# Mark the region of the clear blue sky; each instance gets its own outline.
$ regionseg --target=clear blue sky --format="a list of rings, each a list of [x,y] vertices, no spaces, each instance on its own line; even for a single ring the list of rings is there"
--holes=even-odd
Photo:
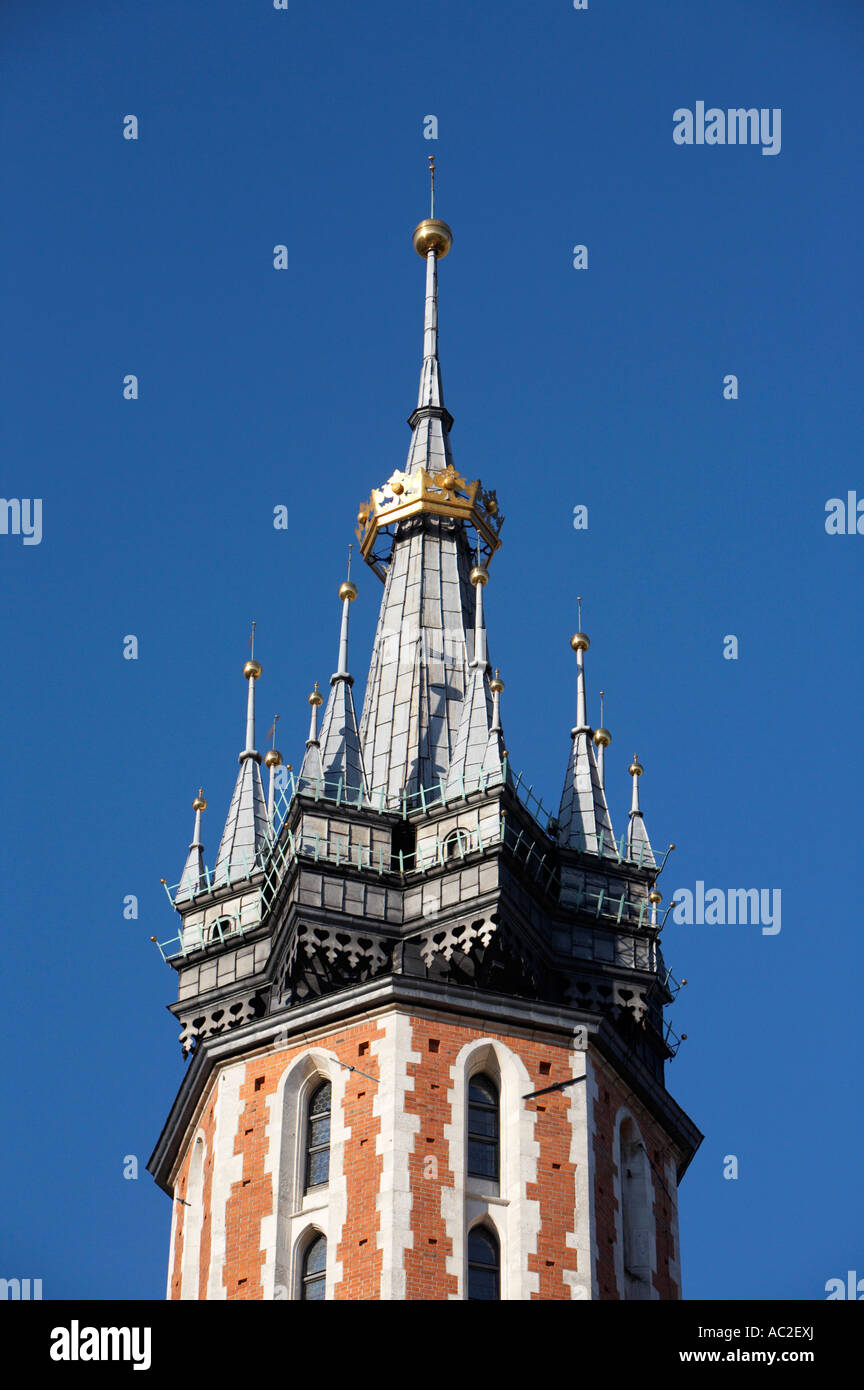
[[[486,600],[492,657],[507,683],[502,712],[512,758],[551,804],[560,796],[575,708],[575,594],[584,595],[591,715],[607,691],[609,797],[616,831],[625,829],[632,752],[643,759],[642,798],[654,845],[678,843],[662,885],[780,888],[783,928],[667,926],[663,944],[672,969],[690,980],[670,1017],[690,1037],[669,1069],[670,1089],[707,1135],[680,1194],[685,1292],[690,1298],[823,1298],[825,1280],[864,1266],[861,1232],[860,1019],[861,537],[825,535],[825,500],[864,487],[861,453],[859,74],[864,14],[854,0],[663,0],[663,4],[519,0],[367,3],[251,0],[137,4],[3,1],[0,36],[4,213],[0,241],[4,313],[0,450],[3,495],[43,499],[42,545],[2,535],[3,996],[2,1276],[42,1277],[45,1297],[163,1296],[171,1206],[143,1169],[184,1070],[170,1014],[175,978],[148,940],[174,931],[159,877],[178,878],[192,828],[191,797],[205,784],[207,858],[213,858],[242,747],[248,625],[257,619],[263,728],[278,710],[284,757],[299,760],[312,679],[327,680],[337,654],[339,583],[359,501],[404,460],[421,359],[423,271],[409,238],[426,205],[426,154],[438,155],[441,214],[454,226],[455,248],[441,268],[441,349],[456,465],[497,489],[506,521]],[[782,108],[782,150],[674,145],[672,112],[702,100],[709,106]],[[381,586],[361,571],[352,632],[353,667],[362,692]],[[140,376],[140,400],[122,400],[124,374]],[[122,660],[123,635],[139,636],[140,660]],[[290,530],[273,530],[273,507],[290,506]],[[139,141],[122,139],[124,115],[139,116]],[[589,246],[589,270],[572,269],[574,244]],[[140,896],[140,920],[123,921],[127,893]],[[125,1154],[138,1155],[140,1180],[123,1181]],[[740,399],[723,401],[725,374],[739,376]],[[289,246],[289,270],[271,268],[276,243]],[[739,1156],[740,1179],[723,1180],[724,1155]],[[439,141],[422,139],[425,115],[438,115]],[[739,660],[723,660],[724,635],[739,637]],[[589,530],[571,526],[578,503],[589,506]]]

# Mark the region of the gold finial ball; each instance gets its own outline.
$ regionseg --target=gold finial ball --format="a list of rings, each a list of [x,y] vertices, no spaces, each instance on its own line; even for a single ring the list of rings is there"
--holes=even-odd
[[[367,522],[370,514],[368,506],[364,505],[358,510],[357,519],[358,523],[362,526]]]
[[[594,734],[594,742],[596,746],[606,748],[610,747],[611,741],[611,734],[606,728],[598,728]]]
[[[356,599],[358,592],[356,585],[351,580],[346,580],[340,586],[338,593],[339,599],[343,601],[347,598],[351,603]]]
[[[282,764],[282,757],[280,752],[275,749],[270,749],[265,755],[264,761],[267,768],[277,767]]]
[[[489,577],[487,569],[481,565],[475,565],[470,572],[469,576],[471,584],[475,586],[480,585],[487,585]]]
[[[320,707],[323,703],[323,698],[319,691],[318,682],[316,681],[313,689],[308,698],[309,705]]]
[[[662,894],[655,888],[648,894],[648,901],[654,906],[659,905],[662,901]]]
[[[638,756],[635,754],[632,762],[628,770],[631,776],[641,776],[644,770],[643,766],[638,762]]]
[[[486,509],[489,515],[494,516],[498,513],[498,503],[494,498],[490,498],[486,505]]]
[[[243,674],[246,679],[258,679],[262,672],[262,667],[256,660],[250,660],[245,663],[243,670]]]
[[[505,688],[505,684],[500,678],[500,674],[498,668],[496,668],[493,679],[490,683],[490,688],[493,693],[501,693]]]
[[[439,260],[447,255],[452,246],[453,236],[452,231],[446,223],[439,219],[429,218],[420,222],[413,232],[413,245],[418,254],[425,259],[430,250],[435,250]]]
[[[207,809],[207,801],[203,796],[199,795],[193,802],[193,809],[195,812],[204,811]]]
[[[585,633],[577,632],[572,636],[570,644],[574,651],[588,651],[590,644],[589,639]]]

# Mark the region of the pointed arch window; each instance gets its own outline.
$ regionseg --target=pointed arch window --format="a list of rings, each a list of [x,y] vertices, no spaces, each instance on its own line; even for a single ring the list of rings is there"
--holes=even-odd
[[[497,1182],[499,1178],[499,1094],[494,1081],[487,1074],[478,1074],[471,1078],[468,1088],[468,1098],[467,1171],[469,1175]]]
[[[300,1301],[325,1301],[327,1241],[323,1234],[319,1234],[310,1242],[305,1251],[302,1265]]]
[[[444,861],[465,857],[471,851],[471,836],[466,829],[457,827],[448,834],[443,842],[442,855]]]
[[[652,1296],[652,1274],[656,1259],[656,1246],[652,1183],[646,1147],[632,1119],[626,1118],[620,1126],[618,1159],[622,1224],[622,1242],[621,1263],[624,1279],[623,1296],[624,1300],[649,1300]]]
[[[328,1183],[329,1177],[331,1112],[331,1083],[325,1080],[313,1090],[309,1098],[307,1113],[306,1140],[306,1158],[305,1191]]]
[[[500,1246],[495,1233],[486,1225],[478,1225],[471,1230],[468,1237],[468,1301],[500,1301]]]

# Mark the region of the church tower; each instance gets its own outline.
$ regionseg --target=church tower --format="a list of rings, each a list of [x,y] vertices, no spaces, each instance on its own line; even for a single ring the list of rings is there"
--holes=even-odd
[[[193,839],[179,883],[168,891],[180,928],[160,949],[179,980],[174,1013],[189,1066],[148,1168],[173,1202],[168,1281],[170,1299],[447,1300],[678,1299],[681,1295],[676,1188],[702,1137],[667,1091],[663,1071],[678,1042],[663,1017],[678,987],[661,954],[662,899],[656,885],[665,860],[652,849],[639,800],[642,765],[633,757],[629,825],[616,839],[607,805],[604,762],[611,735],[589,723],[585,633],[574,635],[575,723],[560,733],[564,784],[558,813],[549,815],[510,764],[502,726],[505,684],[491,662],[486,613],[494,623],[494,585],[489,582],[504,523],[495,491],[462,475],[454,463],[438,353],[438,272],[453,240],[433,205],[412,236],[426,273],[423,363],[407,458],[359,507],[357,535],[370,586],[384,586],[360,717],[349,655],[349,621],[358,588],[350,576],[341,584],[337,665],[326,691],[311,690],[309,738],[295,772],[273,747],[263,758],[256,745],[255,696],[262,665],[246,661],[246,725],[236,784],[213,868],[205,862],[202,823],[207,801],[196,797]]]

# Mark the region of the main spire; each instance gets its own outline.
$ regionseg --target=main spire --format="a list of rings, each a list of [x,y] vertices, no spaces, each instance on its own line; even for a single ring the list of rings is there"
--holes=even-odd
[[[495,493],[461,476],[453,465],[448,437],[452,419],[444,405],[438,350],[438,260],[449,252],[453,239],[449,226],[432,214],[414,229],[413,246],[426,263],[423,361],[417,407],[409,419],[412,435],[405,472],[396,470],[384,485],[374,488],[359,510],[357,534],[363,559],[385,583],[359,731],[361,749],[369,791],[395,797],[438,785],[451,768],[459,733],[466,699],[475,704],[477,717],[472,732],[485,723],[484,739],[489,737],[489,695],[485,647],[480,667],[472,665],[479,643],[486,641],[480,606],[480,623],[470,577],[472,566],[487,566],[498,547],[502,521]]]
[[[444,405],[441,369],[438,354],[438,293],[437,262],[449,253],[452,243],[452,233],[448,225],[434,216],[434,156],[430,156],[431,200],[430,217],[419,224],[413,234],[413,243],[419,255],[426,259],[426,290],[424,316],[424,347],[417,406],[409,419],[412,432],[405,471],[409,475],[421,468],[432,474],[453,466],[448,436],[453,420]]]

